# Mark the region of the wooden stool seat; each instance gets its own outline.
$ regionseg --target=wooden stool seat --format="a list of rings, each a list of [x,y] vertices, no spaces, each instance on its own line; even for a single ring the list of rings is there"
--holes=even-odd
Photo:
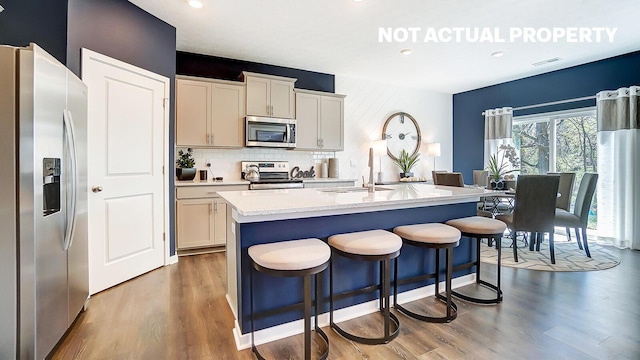
[[[462,233],[454,227],[438,223],[428,223],[426,224],[420,224],[399,226],[393,229],[394,233],[402,237],[404,244],[418,247],[435,248],[435,270],[433,274],[428,274],[407,279],[402,280],[398,279],[398,263],[396,260],[394,273],[396,280],[394,284],[394,307],[399,311],[406,315],[419,320],[428,322],[443,323],[453,321],[457,316],[457,306],[452,300],[452,291],[451,286],[453,270],[452,263],[452,249],[458,245]],[[438,317],[428,316],[411,311],[398,303],[397,296],[399,283],[403,284],[426,280],[429,278],[435,278],[435,297],[446,304],[446,315]],[[445,277],[446,291],[443,297],[439,292],[440,254],[440,249],[445,249],[446,253],[446,273]]]
[[[475,267],[476,273],[476,283],[484,286],[492,290],[496,293],[496,297],[492,299],[479,298],[463,294],[456,291],[452,291],[453,295],[464,300],[476,303],[485,304],[496,304],[501,302],[503,298],[503,294],[500,287],[501,279],[501,241],[503,234],[507,228],[505,222],[489,218],[477,216],[463,218],[450,220],[446,223],[460,230],[463,236],[476,240],[476,260],[465,264],[457,265],[456,270],[465,269]],[[481,240],[487,238],[490,247],[493,240],[495,242],[498,253],[497,276],[497,281],[495,285],[485,281],[480,278],[480,269],[481,265],[480,252]]]
[[[312,238],[308,239],[296,240],[249,246],[248,253],[252,261],[252,269],[250,273],[251,345],[252,351],[259,360],[265,360],[256,347],[254,340],[254,319],[259,316],[254,311],[253,284],[254,270],[273,276],[286,277],[303,277],[304,338],[304,360],[311,360],[311,327],[312,305],[314,305],[315,322],[314,329],[324,342],[326,348],[317,360],[323,360],[328,357],[329,347],[329,341],[327,336],[318,324],[318,314],[320,305],[322,280],[317,280],[317,275],[323,272],[328,267],[331,251],[329,246],[319,239]],[[311,276],[315,276],[315,302],[312,298]]]
[[[390,280],[391,274],[390,261],[398,257],[403,243],[400,237],[390,232],[383,230],[371,230],[365,231],[334,235],[329,237],[328,242],[332,250],[332,255],[339,255],[354,260],[380,262],[380,286],[370,286],[364,289],[357,289],[345,292],[338,295],[334,294],[334,275],[333,256],[330,262],[330,326],[340,335],[350,340],[369,345],[386,344],[398,336],[400,327],[398,318],[390,312]],[[347,332],[335,323],[333,319],[334,309],[334,297],[341,299],[361,294],[365,291],[379,291],[380,309],[383,319],[383,335],[379,337],[364,337]]]

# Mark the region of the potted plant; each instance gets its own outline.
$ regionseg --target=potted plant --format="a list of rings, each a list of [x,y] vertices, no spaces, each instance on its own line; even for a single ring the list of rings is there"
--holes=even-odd
[[[176,175],[179,180],[193,180],[196,174],[195,163],[192,153],[192,149],[188,148],[186,152],[180,149],[178,153],[178,157],[176,160]]]
[[[497,153],[490,156],[489,163],[486,169],[489,171],[489,180],[490,188],[496,190],[503,190],[505,187],[505,175],[506,175],[519,170],[519,158],[515,148],[510,145],[500,145]]]
[[[404,148],[401,152],[400,157],[392,159],[394,163],[399,167],[401,171],[400,176],[402,178],[411,177],[414,175],[411,170],[419,160],[420,153],[416,153],[412,155],[409,155]]]

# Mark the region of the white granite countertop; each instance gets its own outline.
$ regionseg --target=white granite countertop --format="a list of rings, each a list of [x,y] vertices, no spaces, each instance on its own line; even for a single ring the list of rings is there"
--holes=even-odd
[[[218,193],[232,208],[232,215],[235,220],[240,223],[345,214],[430,206],[480,201],[480,197],[496,193],[489,190],[474,188],[463,188],[443,186],[436,186],[422,183],[416,184],[387,185],[380,187],[387,190],[378,190],[374,193],[369,193],[367,189],[356,187],[347,188],[293,189],[250,191],[223,191]]]

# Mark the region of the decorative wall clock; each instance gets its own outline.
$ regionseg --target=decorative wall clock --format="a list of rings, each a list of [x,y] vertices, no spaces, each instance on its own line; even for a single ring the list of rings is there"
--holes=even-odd
[[[398,159],[403,149],[410,155],[416,154],[419,150],[421,142],[421,133],[417,122],[410,114],[402,112],[397,112],[388,117],[384,124],[382,132],[382,139],[387,139],[387,154],[393,159]]]

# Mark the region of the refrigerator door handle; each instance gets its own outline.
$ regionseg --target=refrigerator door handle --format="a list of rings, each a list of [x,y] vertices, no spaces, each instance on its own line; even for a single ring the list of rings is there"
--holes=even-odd
[[[70,171],[71,199],[69,211],[65,223],[65,237],[63,246],[64,250],[68,250],[72,246],[73,240],[73,236],[75,229],[77,194],[77,185],[78,181],[77,166],[77,159],[76,144],[72,117],[70,111],[65,109],[63,112],[63,120],[65,132],[65,141],[70,157]]]

